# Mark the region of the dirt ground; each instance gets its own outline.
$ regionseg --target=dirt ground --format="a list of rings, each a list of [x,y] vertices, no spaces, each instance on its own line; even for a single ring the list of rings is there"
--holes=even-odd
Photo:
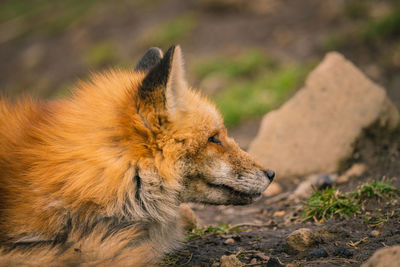
[[[77,78],[85,78],[89,70],[95,71],[110,67],[120,63],[131,66],[148,47],[146,32],[162,22],[181,15],[194,14],[197,22],[189,37],[179,40],[184,52],[189,71],[195,59],[223,54],[234,54],[243,49],[258,47],[279,62],[319,62],[328,50],[338,50],[353,62],[372,79],[385,87],[395,105],[400,109],[400,35],[386,37],[366,44],[357,40],[357,31],[367,20],[356,4],[364,1],[336,0],[319,1],[315,0],[267,0],[263,1],[225,0],[212,1],[202,0],[181,1],[177,0],[161,1],[153,0],[146,4],[136,4],[118,8],[105,2],[90,10],[79,21],[79,25],[71,24],[62,31],[52,35],[34,34],[35,28],[15,37],[26,25],[17,19],[0,24],[0,87],[3,94],[14,96],[26,93],[47,98],[58,97],[63,88],[71,86]],[[167,266],[209,266],[220,261],[221,256],[234,254],[248,266],[280,266],[284,264],[291,266],[358,266],[365,261],[379,248],[400,243],[400,204],[398,200],[385,201],[371,200],[364,206],[370,217],[386,217],[386,222],[373,226],[366,223],[362,214],[348,219],[332,219],[322,223],[301,221],[301,205],[289,201],[287,197],[302,179],[281,180],[278,173],[276,180],[283,188],[283,193],[277,197],[264,197],[252,205],[240,207],[216,207],[195,205],[194,209],[200,220],[201,225],[220,224],[240,225],[240,231],[223,234],[207,234],[185,242],[180,250],[168,257]],[[384,177],[391,179],[396,187],[400,188],[400,130],[390,135],[377,130],[367,132],[355,145],[353,157],[344,164],[342,172],[356,162],[366,163],[368,170],[363,176],[338,187],[343,191],[353,190],[361,183]],[[304,252],[296,253],[288,248],[285,241],[288,234],[302,227],[310,228],[322,234],[313,247]],[[113,41],[118,56],[99,66],[92,66],[85,61],[85,54],[95,42]],[[260,118],[253,118],[230,130],[231,134],[245,150],[258,131]],[[388,12],[399,1],[393,0],[377,1],[367,0],[372,19]],[[320,248],[326,249],[328,257],[320,257],[311,251]],[[194,85],[200,84],[189,72],[188,77]],[[374,230],[380,231],[376,237],[370,233]],[[274,259],[267,262],[266,256]]]

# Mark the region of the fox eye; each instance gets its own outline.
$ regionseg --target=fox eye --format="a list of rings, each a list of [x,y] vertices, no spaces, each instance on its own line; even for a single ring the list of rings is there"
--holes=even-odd
[[[211,142],[216,144],[222,146],[222,144],[220,140],[214,136],[213,136],[209,138],[208,137],[208,142]]]

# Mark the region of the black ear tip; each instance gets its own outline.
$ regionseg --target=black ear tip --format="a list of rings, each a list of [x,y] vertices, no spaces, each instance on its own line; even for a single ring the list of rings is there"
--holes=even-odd
[[[147,71],[153,67],[160,62],[163,56],[162,50],[160,48],[156,47],[153,47],[149,49],[140,60],[135,67],[135,71]]]
[[[175,45],[171,45],[173,46],[170,46],[165,54],[165,58],[172,58],[174,53],[177,46]]]

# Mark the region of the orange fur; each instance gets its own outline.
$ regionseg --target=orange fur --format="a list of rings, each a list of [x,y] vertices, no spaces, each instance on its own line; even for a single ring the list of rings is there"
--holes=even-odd
[[[182,74],[180,48],[170,48],[164,58],[159,58],[149,69],[134,71],[116,70],[93,76],[90,82],[80,82],[71,98],[50,102],[41,102],[26,98],[12,105],[5,99],[0,100],[0,241],[3,248],[0,257],[0,265],[14,265],[95,266],[116,264],[120,266],[143,266],[154,263],[164,253],[174,248],[181,235],[178,223],[178,206],[181,202],[192,201],[217,204],[247,204],[270,184],[265,178],[265,170],[246,153],[240,150],[233,140],[227,137],[221,116],[212,104],[196,92],[187,88]],[[207,140],[213,136],[220,139],[221,144],[211,143]],[[249,181],[240,182],[243,177]]]

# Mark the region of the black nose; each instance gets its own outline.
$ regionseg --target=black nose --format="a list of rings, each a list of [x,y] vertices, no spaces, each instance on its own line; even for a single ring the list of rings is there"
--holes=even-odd
[[[271,170],[267,169],[269,170],[264,171],[264,173],[268,178],[270,181],[271,182],[272,182],[275,176],[275,172]]]

